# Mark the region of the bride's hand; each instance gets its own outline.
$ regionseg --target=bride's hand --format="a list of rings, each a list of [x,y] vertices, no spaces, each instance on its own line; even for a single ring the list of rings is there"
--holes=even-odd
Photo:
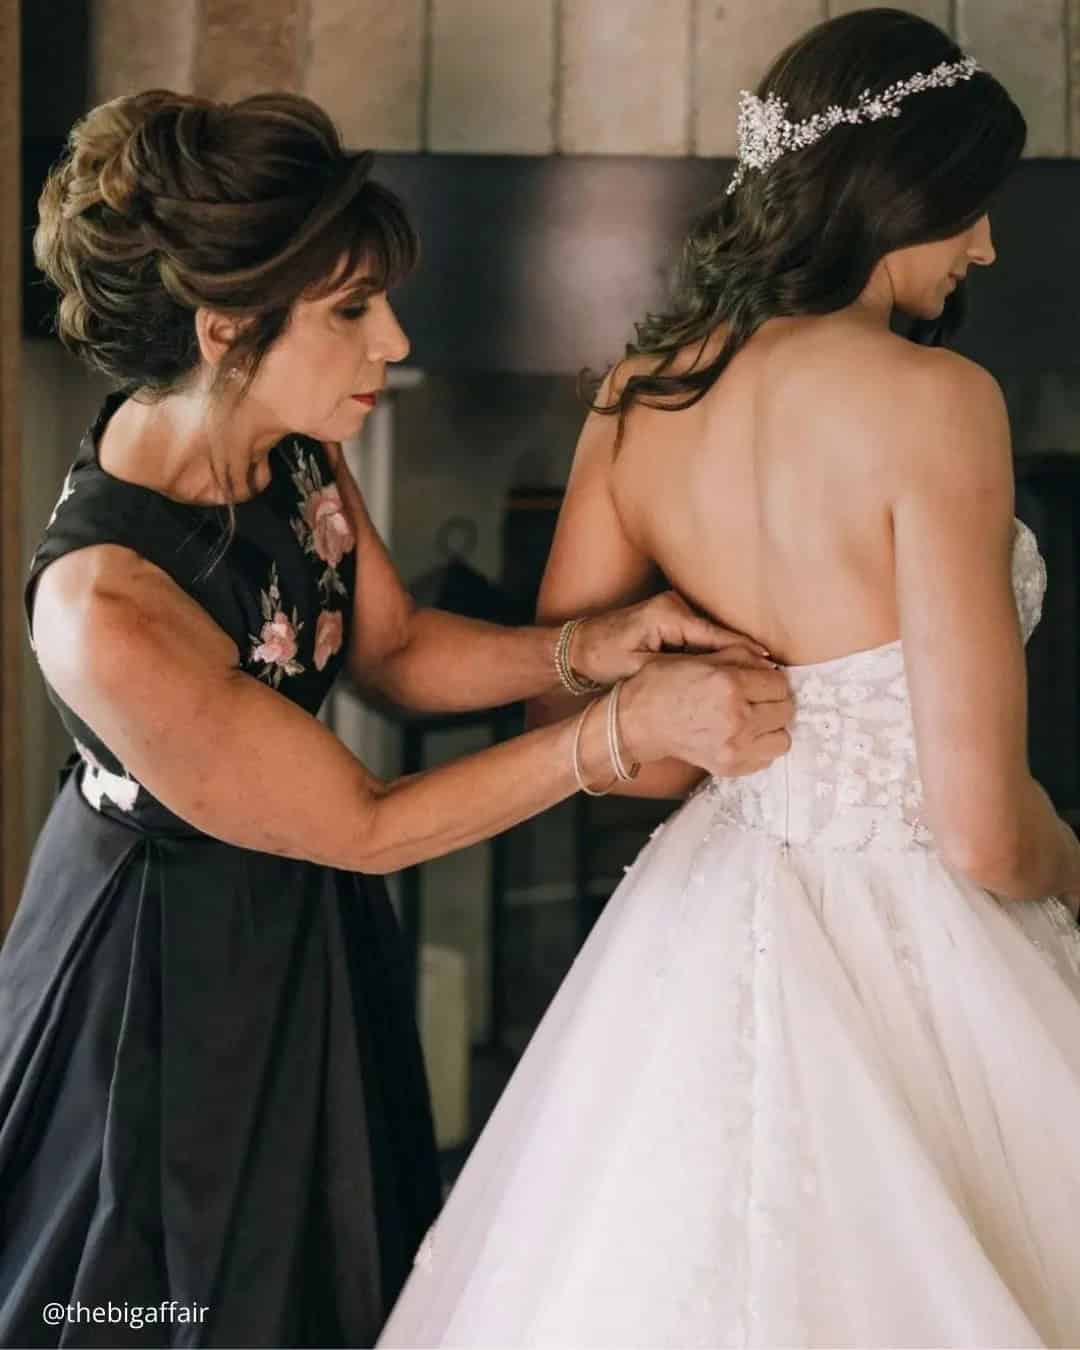
[[[794,705],[786,678],[778,669],[731,662],[726,655],[657,657],[623,687],[619,708],[620,734],[627,757],[644,763],[670,757],[698,766],[716,777],[736,777],[762,769],[790,748],[791,740],[787,728],[794,715]]]
[[[678,594],[670,591],[638,604],[587,619],[574,632],[568,656],[573,670],[605,687],[635,674],[660,653],[680,651],[722,653],[733,663],[771,667],[766,649],[746,636],[725,628],[697,615]]]

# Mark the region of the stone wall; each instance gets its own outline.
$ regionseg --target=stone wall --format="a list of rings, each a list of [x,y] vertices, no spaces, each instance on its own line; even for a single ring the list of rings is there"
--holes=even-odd
[[[864,6],[865,0],[517,0],[155,0],[92,0],[93,56],[91,90],[95,100],[157,84],[229,99],[268,86],[303,91],[327,106],[351,143],[385,150],[529,154],[732,155],[738,89],[753,84],[781,46],[824,17]],[[946,27],[1011,89],[1030,122],[1029,155],[1057,157],[1080,153],[1080,75],[1080,0],[902,0],[903,6]]]

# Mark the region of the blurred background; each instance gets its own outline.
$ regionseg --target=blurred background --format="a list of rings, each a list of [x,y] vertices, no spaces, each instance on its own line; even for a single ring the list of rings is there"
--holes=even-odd
[[[377,175],[404,195],[421,226],[423,266],[395,298],[414,351],[349,457],[401,572],[420,600],[503,622],[528,622],[584,410],[576,377],[619,356],[637,318],[663,301],[679,239],[694,212],[725,186],[735,150],[736,99],[784,45],[821,18],[863,6],[841,0],[294,0],[23,0],[0,0],[0,46],[9,78],[0,115],[0,196],[8,213],[0,269],[3,574],[3,866],[8,917],[67,748],[24,640],[21,577],[79,440],[105,389],[49,336],[49,298],[28,256],[38,189],[71,124],[94,103],[143,88],[166,87],[228,100],[265,88],[299,90],[325,105],[352,145],[380,151]],[[1080,427],[1080,0],[910,0],[906,7],[942,25],[1008,86],[1030,122],[1028,156],[993,220],[1000,263],[971,287],[968,323],[956,345],[987,365],[1004,385],[1013,422],[1021,513],[1040,534],[1052,574],[1046,621],[1031,650],[1032,761],[1062,810],[1080,809],[1076,525]],[[487,844],[397,877],[396,902],[418,965],[418,1005],[449,1176],[457,1166],[622,870],[671,804],[581,799]],[[521,728],[519,708],[466,718],[382,719],[342,688],[327,705],[325,720],[380,773],[393,775],[486,745]]]

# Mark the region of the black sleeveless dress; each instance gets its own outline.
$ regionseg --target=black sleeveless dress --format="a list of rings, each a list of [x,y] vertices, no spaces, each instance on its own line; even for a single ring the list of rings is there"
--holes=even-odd
[[[49,691],[77,747],[33,854],[21,903],[0,955],[0,1345],[372,1345],[440,1202],[435,1143],[403,945],[383,884],[378,879],[227,845],[190,827],[131,778],[104,744]],[[330,465],[320,443],[292,436],[273,448],[270,486],[236,507],[236,535],[216,567],[227,521],[222,507],[188,505],[108,475],[97,462],[97,438],[121,399],[113,397],[85,438],[31,565],[26,595],[29,616],[38,576],[57,557],[97,542],[126,545],[168,573],[236,642],[246,671],[315,715],[334,679],[348,644],[356,561],[351,535],[335,504]],[[130,1310],[48,1326],[42,1312],[49,1303]]]

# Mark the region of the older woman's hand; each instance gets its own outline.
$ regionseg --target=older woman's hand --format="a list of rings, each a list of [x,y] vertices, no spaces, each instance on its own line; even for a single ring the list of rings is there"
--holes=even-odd
[[[696,614],[677,593],[670,591],[632,606],[586,619],[573,634],[569,655],[571,665],[577,673],[605,686],[634,674],[652,659],[662,652],[725,653],[729,659],[749,662],[761,666],[771,665],[766,649],[745,635],[732,631]]]
[[[705,656],[658,656],[624,686],[620,703],[620,733],[627,756],[645,763],[669,757],[690,763],[718,777],[733,777],[758,771],[789,750],[792,741],[787,729],[795,710],[787,680],[781,670],[735,659],[726,652]]]

